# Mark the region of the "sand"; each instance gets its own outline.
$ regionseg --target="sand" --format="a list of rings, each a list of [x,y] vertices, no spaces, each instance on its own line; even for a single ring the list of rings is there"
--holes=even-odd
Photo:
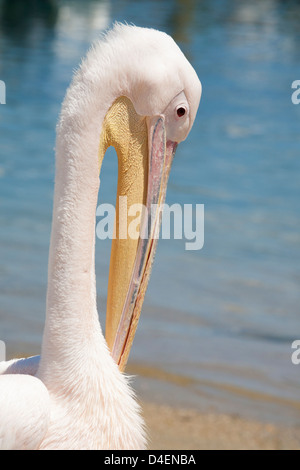
[[[277,424],[281,421],[268,422],[265,414],[263,419],[250,417],[247,413],[240,414],[237,412],[233,414],[209,407],[204,406],[193,409],[191,404],[182,400],[182,397],[187,397],[187,392],[190,384],[187,378],[169,373],[158,368],[143,364],[131,363],[128,367],[128,373],[136,377],[134,389],[138,390],[138,395],[143,411],[148,430],[150,450],[300,450],[300,430],[299,421],[295,418],[295,424],[289,427],[285,424]],[[181,391],[180,400],[182,406],[173,400],[177,386]],[[297,417],[300,410],[296,406],[293,410]],[[253,405],[257,405],[258,401],[253,400]],[[162,393],[157,393],[158,389]]]
[[[300,450],[300,427],[292,428],[279,427],[273,424],[262,423],[224,414],[201,413],[191,409],[174,408],[163,405],[146,403],[142,405],[145,420],[147,424],[150,441],[149,450]]]

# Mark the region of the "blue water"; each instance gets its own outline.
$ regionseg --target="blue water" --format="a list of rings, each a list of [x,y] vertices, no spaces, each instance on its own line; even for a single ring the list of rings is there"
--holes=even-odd
[[[21,1],[0,1],[0,77],[7,85],[7,105],[0,105],[0,337],[6,343],[9,356],[18,353],[39,353],[44,320],[48,254],[53,198],[55,128],[62,100],[75,68],[93,40],[116,20],[164,30],[173,36],[195,68],[203,85],[203,96],[196,121],[187,141],[179,146],[171,175],[167,198],[168,204],[205,204],[205,244],[201,251],[185,251],[185,240],[160,240],[152,275],[130,361],[167,371],[173,379],[167,385],[151,374],[137,385],[142,396],[203,408],[208,407],[267,419],[300,424],[300,367],[291,363],[291,343],[300,337],[299,301],[300,261],[300,222],[299,211],[300,189],[300,106],[291,104],[292,82],[300,78],[300,3],[295,1],[258,0],[251,2],[237,0],[183,1],[62,1],[51,3],[52,7],[39,9],[28,1],[25,15],[17,8]],[[107,284],[109,242],[97,241],[97,277],[100,317],[103,322]],[[117,166],[112,152],[104,164],[100,202],[113,201]],[[188,379],[184,386],[174,379],[178,374]]]

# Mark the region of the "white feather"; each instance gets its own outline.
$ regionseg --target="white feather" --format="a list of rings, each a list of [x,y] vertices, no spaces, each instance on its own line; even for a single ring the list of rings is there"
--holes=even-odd
[[[50,413],[50,400],[48,391],[42,382],[38,379],[34,377],[26,375],[2,375],[0,378],[0,402],[1,406],[0,415],[0,450],[15,450],[38,449],[49,427]]]

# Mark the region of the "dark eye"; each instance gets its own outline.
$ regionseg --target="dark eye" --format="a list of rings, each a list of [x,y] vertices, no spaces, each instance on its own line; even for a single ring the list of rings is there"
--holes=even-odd
[[[177,110],[177,116],[180,117],[184,116],[186,112],[186,109],[183,107],[179,107]]]

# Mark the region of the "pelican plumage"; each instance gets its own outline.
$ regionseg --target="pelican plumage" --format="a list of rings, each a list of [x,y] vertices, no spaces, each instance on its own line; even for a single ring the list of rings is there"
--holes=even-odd
[[[137,239],[118,236],[118,222],[116,228],[116,236],[112,243],[107,306],[105,339],[99,321],[96,302],[95,258],[95,216],[100,183],[99,175],[106,148],[115,146],[118,157],[118,184],[116,208],[118,213],[118,197],[126,196],[129,204],[142,204],[148,208],[161,205],[165,197],[169,172],[177,144],[186,138],[194,122],[201,95],[201,84],[193,68],[170,36],[156,30],[120,24],[116,25],[94,44],[76,72],[65,97],[57,129],[56,156],[56,172],[52,230],[49,257],[46,315],[41,352],[41,356],[0,363],[0,449],[145,449],[147,444],[145,429],[139,406],[124,370],[135,332],[149,278],[159,227],[159,209],[156,209],[150,231],[143,217],[140,224],[141,230],[148,230],[148,237],[140,235]]]

